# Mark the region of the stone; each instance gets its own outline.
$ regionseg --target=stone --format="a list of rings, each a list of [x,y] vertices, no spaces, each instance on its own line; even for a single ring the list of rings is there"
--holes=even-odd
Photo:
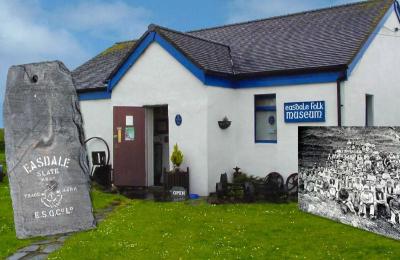
[[[28,254],[27,252],[18,252],[16,253],[11,256],[6,259],[8,260],[18,260],[22,258]]]
[[[56,243],[52,244],[50,244],[43,249],[42,252],[45,253],[49,254],[61,248],[62,246],[62,244]]]
[[[43,245],[48,244],[54,242],[54,240],[42,240],[40,241],[35,242],[31,245]]]
[[[30,245],[32,246],[28,246],[19,250],[21,252],[34,252],[38,250],[39,249],[39,245]]]
[[[85,148],[82,121],[77,95],[70,72],[60,61],[13,66],[9,69],[3,110],[4,116],[6,152],[8,171],[16,231],[18,238],[52,235],[90,229],[95,227],[95,223],[89,191],[90,186],[88,162]]]
[[[66,241],[67,238],[68,240],[69,236],[65,235],[67,236],[62,236],[57,239],[58,242],[62,242],[62,243]]]
[[[38,254],[31,257],[27,257],[23,259],[26,260],[24,259],[34,260],[43,260],[48,258],[48,255],[46,254]]]

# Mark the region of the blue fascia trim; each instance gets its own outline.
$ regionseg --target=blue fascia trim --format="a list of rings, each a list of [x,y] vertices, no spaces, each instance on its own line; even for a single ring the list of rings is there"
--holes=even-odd
[[[256,106],[255,109],[257,111],[276,111],[276,106]]]
[[[111,93],[107,91],[96,91],[96,92],[78,93],[78,97],[79,101],[92,100],[109,99],[111,98]]]
[[[338,78],[342,76],[344,72],[338,71],[309,73],[294,75],[270,76],[250,78],[251,79],[232,80],[228,78],[206,74],[205,72],[191,61],[180,51],[156,32],[149,32],[136,49],[121,66],[113,77],[108,81],[108,91],[111,92],[131,66],[136,62],[150,44],[155,41],[160,44],[163,48],[202,82],[207,86],[211,86],[238,89],[243,88],[266,87],[306,84],[329,83],[336,82]]]
[[[395,1],[394,5],[396,14],[399,21],[400,23],[400,5],[398,1]]]
[[[143,53],[148,46],[154,41],[158,43],[171,55],[178,61],[186,68],[194,74],[200,81],[205,82],[205,73],[199,68],[194,64],[172,45],[156,32],[150,32],[142,41],[136,49],[128,58],[123,65],[119,68],[117,72],[111,79],[108,86],[109,91],[112,90],[123,76],[129,69],[138,59]]]
[[[270,144],[276,144],[279,142],[276,140],[256,140],[255,143],[259,143]]]
[[[194,74],[200,81],[205,82],[205,74],[203,70],[199,68],[188,59],[183,53],[179,51],[172,45],[162,37],[158,34],[156,32],[155,37],[155,41],[161,45],[165,50],[177,60],[186,68]]]
[[[375,29],[371,34],[363,46],[357,54],[351,63],[348,67],[347,72],[347,77],[349,77],[358,63],[360,62],[361,58],[362,58],[372,42],[375,38],[388,19],[395,8],[395,2],[381,20],[378,24]]]
[[[282,86],[289,85],[309,84],[322,83],[327,83],[336,82],[338,78],[343,74],[339,71],[335,71],[333,72],[327,72],[311,73],[295,75],[271,76],[267,77],[246,79],[237,81],[236,88],[243,88],[264,87]]]
[[[136,49],[121,66],[116,73],[110,80],[108,84],[108,91],[111,91],[125,74],[129,69],[138,59],[146,49],[154,40],[155,36],[155,32],[150,32],[142,41]]]
[[[205,80],[203,83],[207,86],[221,87],[228,88],[235,88],[235,81],[225,78],[206,74],[205,76]]]

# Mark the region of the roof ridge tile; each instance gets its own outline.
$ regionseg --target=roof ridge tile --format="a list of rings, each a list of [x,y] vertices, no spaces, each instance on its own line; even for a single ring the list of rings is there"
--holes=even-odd
[[[211,43],[216,44],[229,48],[230,46],[226,44],[220,43],[222,42],[215,41],[208,39],[203,38],[198,36],[193,35],[183,32],[175,30],[165,27],[157,25],[153,25],[156,27],[154,28],[160,28],[160,29],[169,31],[175,33],[183,35],[189,37],[204,41]],[[149,27],[150,29],[150,26]]]
[[[281,15],[264,18],[257,19],[234,23],[216,26],[205,28],[187,31],[186,34],[196,33],[211,30],[220,29],[228,27],[248,24],[272,20],[301,15],[323,11],[332,10],[342,8],[344,8],[357,5],[362,5],[369,4],[372,2],[382,2],[387,1],[392,2],[396,2],[396,0],[365,0],[363,1],[362,1],[333,6],[328,7],[309,10]]]

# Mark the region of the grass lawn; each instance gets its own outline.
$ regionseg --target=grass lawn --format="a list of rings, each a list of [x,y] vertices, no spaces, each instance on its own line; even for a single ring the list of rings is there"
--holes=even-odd
[[[9,186],[6,178],[3,182],[0,182],[0,260],[12,254],[18,249],[26,246],[30,244],[35,241],[41,240],[42,238],[28,239],[24,240],[20,240],[16,238],[14,225],[13,218],[13,212],[11,202]],[[92,199],[94,210],[95,212],[100,209],[104,208],[108,206],[113,202],[117,200],[122,201],[125,199],[121,196],[103,193],[97,189],[92,189]],[[0,128],[0,164],[5,165],[4,138],[4,130]]]
[[[16,251],[16,249],[23,247],[30,244],[34,241],[40,240],[40,238],[24,240],[19,240],[16,238],[14,225],[13,218],[13,212],[11,203],[9,187],[8,183],[6,178],[3,182],[0,182],[0,260]],[[0,164],[5,165],[4,140],[4,130],[0,128]]]
[[[11,203],[9,187],[7,181],[0,183],[0,259],[2,259],[9,255],[13,253],[18,249],[28,245],[35,241],[41,240],[42,238],[28,239],[24,240],[20,240],[16,238],[14,225],[13,218],[13,212]],[[115,201],[122,201],[125,199],[123,197],[116,195],[103,193],[97,189],[92,189],[92,199],[94,210],[95,212],[99,210],[108,206]]]
[[[13,212],[10,197],[8,183],[2,181],[0,184],[0,260],[16,251],[16,249],[23,247],[29,244],[38,239],[19,240],[16,238],[14,225],[13,218]]]
[[[122,205],[94,230],[77,234],[67,240],[63,248],[51,255],[49,259],[157,259],[161,258],[174,259],[202,259],[223,258],[227,259],[240,258],[244,259],[253,258],[261,259],[272,258],[350,259],[358,258],[379,259],[400,259],[400,242],[328,220],[301,212],[297,208],[297,204],[269,204],[231,205],[213,206],[201,201],[194,203],[161,203],[133,200]]]
[[[75,234],[69,238],[60,250],[50,255],[50,259],[154,259],[164,258],[174,259],[253,258],[261,259],[272,258],[350,259],[358,258],[379,259],[400,259],[400,242],[298,211],[297,204],[245,204],[212,206],[200,200],[181,203],[160,203],[149,201],[129,200],[117,195],[106,194],[96,189],[92,189],[92,198],[95,211],[106,207],[117,200],[122,203],[94,230]],[[0,260],[40,238],[23,240],[16,239],[8,183],[4,182],[0,184]],[[4,149],[0,143],[0,162],[4,164]],[[0,142],[2,134],[0,129]]]

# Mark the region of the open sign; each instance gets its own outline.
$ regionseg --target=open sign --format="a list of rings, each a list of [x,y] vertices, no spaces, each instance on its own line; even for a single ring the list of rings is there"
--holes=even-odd
[[[171,188],[170,192],[172,201],[182,201],[186,200],[187,196],[187,192],[185,188],[183,187],[177,186],[175,186]]]

